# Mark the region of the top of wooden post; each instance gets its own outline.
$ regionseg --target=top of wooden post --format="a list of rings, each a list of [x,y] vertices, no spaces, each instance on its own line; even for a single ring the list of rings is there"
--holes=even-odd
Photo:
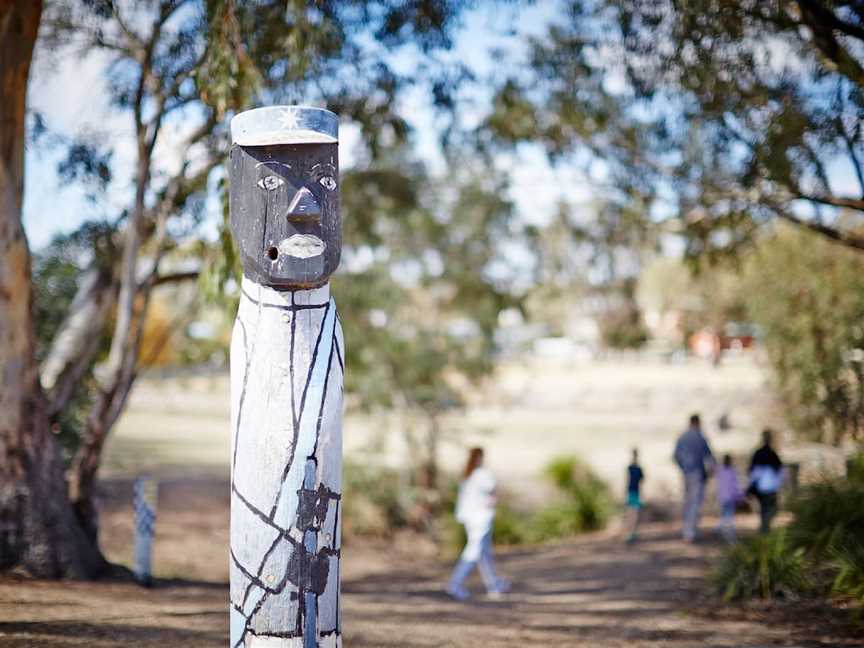
[[[320,108],[308,106],[291,106],[281,105],[257,108],[242,112],[233,117],[230,124],[232,143],[242,146],[258,146],[313,143],[317,144],[338,142],[338,118],[333,112]]]

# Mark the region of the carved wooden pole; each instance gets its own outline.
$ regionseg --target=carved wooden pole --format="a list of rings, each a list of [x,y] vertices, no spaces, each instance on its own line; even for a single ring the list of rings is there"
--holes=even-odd
[[[232,439],[230,565],[230,648],[333,648],[341,646],[339,597],[341,506],[341,437],[344,343],[335,304],[330,296],[328,280],[340,261],[341,241],[338,184],[338,119],[330,111],[302,106],[276,106],[242,112],[231,120],[233,146],[230,157],[230,221],[243,263],[242,293],[231,346]]]

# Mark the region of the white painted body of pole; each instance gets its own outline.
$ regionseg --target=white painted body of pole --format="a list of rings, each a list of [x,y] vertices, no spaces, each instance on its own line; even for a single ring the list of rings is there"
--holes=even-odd
[[[335,648],[341,646],[339,595],[339,568],[341,537],[341,487],[344,343],[336,309],[327,285],[313,290],[278,291],[243,278],[240,304],[231,344],[231,418],[232,422],[230,612],[230,648]]]

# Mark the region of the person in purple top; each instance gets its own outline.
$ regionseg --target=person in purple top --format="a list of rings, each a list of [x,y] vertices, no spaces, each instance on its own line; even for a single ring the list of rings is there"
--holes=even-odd
[[[678,439],[675,447],[674,458],[682,472],[684,483],[683,527],[682,533],[685,541],[693,542],[696,538],[701,508],[704,497],[706,480],[716,464],[709,445],[702,432],[699,414],[693,414],[690,418],[689,427]]]
[[[739,485],[736,470],[730,455],[726,454],[723,458],[723,464],[718,468],[716,476],[717,484],[717,496],[721,514],[720,525],[720,533],[727,542],[732,543],[736,541],[735,516],[738,503],[744,498]]]

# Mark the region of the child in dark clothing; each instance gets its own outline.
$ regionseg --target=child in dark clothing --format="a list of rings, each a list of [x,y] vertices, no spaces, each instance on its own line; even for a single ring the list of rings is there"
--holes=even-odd
[[[636,540],[641,508],[640,489],[641,483],[644,478],[644,474],[639,464],[638,457],[638,449],[634,448],[632,452],[632,461],[628,468],[627,506],[628,512],[630,532],[627,538],[627,542],[631,543]]]

